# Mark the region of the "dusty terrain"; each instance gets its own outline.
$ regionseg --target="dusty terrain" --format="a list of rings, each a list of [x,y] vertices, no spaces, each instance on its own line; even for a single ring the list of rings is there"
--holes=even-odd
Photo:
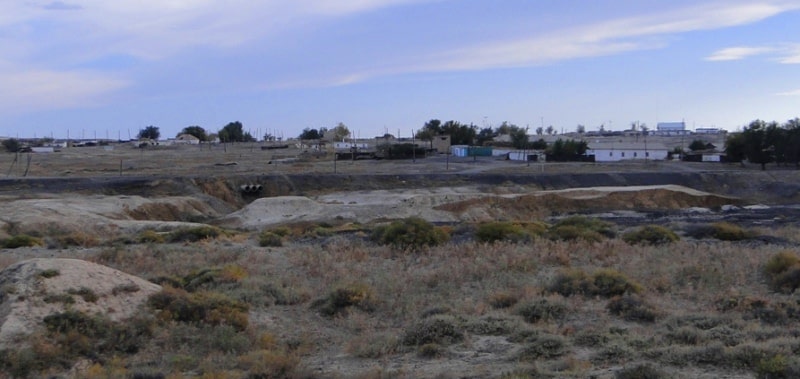
[[[187,377],[217,374],[223,378],[262,371],[247,358],[259,351],[271,375],[293,377],[526,377],[612,377],[626,368],[649,362],[670,377],[753,378],[760,360],[800,351],[797,336],[781,332],[799,325],[791,315],[780,324],[760,321],[746,305],[758,298],[776,306],[791,306],[793,297],[771,293],[756,267],[777,251],[797,250],[800,195],[800,174],[786,168],[764,172],[748,167],[670,162],[632,162],[616,164],[528,164],[495,159],[424,158],[415,162],[361,161],[336,162],[314,157],[276,164],[278,155],[250,146],[186,147],[149,150],[85,148],[32,157],[28,167],[12,164],[13,154],[1,155],[10,171],[0,182],[0,239],[22,234],[40,236],[45,246],[2,249],[0,281],[5,295],[0,306],[1,338],[8,330],[30,335],[44,316],[71,308],[120,320],[137,312],[154,313],[141,303],[159,286],[139,278],[181,277],[207,269],[241,268],[234,281],[205,284],[202,290],[219,292],[249,303],[247,337],[221,334],[227,329],[175,323],[160,327],[149,344],[126,360],[127,373],[156,372]],[[556,242],[543,239],[485,244],[472,241],[475,225],[496,221],[553,223],[575,213],[611,221],[620,234],[642,224],[664,224],[680,232],[684,240],[668,247],[632,247],[616,239],[599,242]],[[591,272],[603,267],[621,271],[642,284],[647,300],[660,312],[655,323],[624,320],[609,314],[605,297],[561,296],[546,290],[553,278],[568,267]],[[374,225],[415,216],[448,228],[454,242],[422,252],[405,252],[372,243],[367,236]],[[430,353],[402,344],[403,336],[434,316],[457,324],[460,340],[429,347]],[[375,304],[329,316],[318,309],[332,289],[354,285],[369,287]],[[720,221],[731,221],[762,236],[740,244],[697,239],[688,235],[692,226]],[[492,298],[508,294],[521,304],[548,301],[565,306],[568,314],[531,323],[520,319],[517,308],[494,307]],[[705,328],[697,341],[673,345],[678,328],[685,333],[697,317],[748,331],[723,345]],[[230,235],[193,241],[144,241],[143,233],[162,235],[207,224],[232,231]],[[89,288],[103,300],[92,303],[78,299],[74,306],[42,302],[51,291],[72,288]],[[47,369],[54,375],[84,375],[99,364],[114,378],[111,360],[81,358],[72,367]],[[260,246],[259,232],[291,229],[279,246]],[[538,342],[534,335],[564,343],[557,353],[530,354]],[[736,309],[720,314],[716,304],[724,297],[737,300]],[[751,347],[764,357],[732,359]],[[112,291],[125,283],[135,282],[140,291]],[[245,193],[241,185],[261,184],[261,191]],[[42,280],[41,271],[59,269],[59,275]],[[689,359],[691,355],[715,353],[705,361]],[[12,316],[11,309],[29,309],[28,315]],[[205,367],[197,357],[217,362]],[[282,356],[289,370],[275,362]],[[603,341],[587,343],[589,336]]]

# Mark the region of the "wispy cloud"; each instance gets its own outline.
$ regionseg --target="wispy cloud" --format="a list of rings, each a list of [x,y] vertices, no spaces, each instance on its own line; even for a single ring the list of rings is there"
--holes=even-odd
[[[704,59],[708,61],[726,61],[741,60],[753,56],[769,53],[775,51],[775,48],[769,47],[729,47],[731,48],[726,48],[716,51]]]
[[[9,111],[35,111],[45,109],[60,109],[69,107],[98,105],[102,103],[106,94],[124,88],[130,84],[126,80],[90,72],[73,71],[69,72],[41,69],[29,69],[25,68],[11,69],[6,66],[0,68],[0,88],[13,88],[13,91],[0,91],[0,110]]]
[[[798,90],[788,91],[784,92],[776,93],[777,96],[800,96],[800,89],[796,89]]]
[[[62,1],[54,1],[48,4],[47,4],[42,7],[43,9],[52,10],[78,10],[83,9],[82,5],[66,3]]]
[[[710,61],[728,61],[741,60],[757,56],[766,56],[772,60],[782,64],[800,64],[800,45],[794,44],[780,43],[782,44],[774,44],[770,46],[747,46],[731,47],[717,50],[704,59]]]
[[[422,63],[406,62],[396,66],[379,70],[367,70],[347,77],[369,78],[379,75],[403,74],[412,72],[461,71],[533,66],[552,63],[560,61],[618,54],[632,51],[663,48],[667,45],[664,38],[671,35],[696,31],[717,29],[749,24],[789,11],[800,8],[797,1],[789,2],[761,1],[756,3],[742,2],[723,2],[683,8],[675,11],[617,19],[575,28],[566,28],[542,35],[519,39],[503,40],[456,48],[421,59]],[[761,52],[759,48],[748,50],[735,48],[724,52],[728,58]]]

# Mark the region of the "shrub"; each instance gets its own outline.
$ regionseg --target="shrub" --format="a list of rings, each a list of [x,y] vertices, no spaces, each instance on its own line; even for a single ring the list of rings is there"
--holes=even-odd
[[[514,305],[518,302],[518,297],[514,294],[507,292],[501,291],[491,294],[488,299],[488,303],[494,308],[506,308],[510,307]]]
[[[296,355],[281,351],[269,350],[256,350],[248,353],[238,358],[238,368],[245,370],[249,373],[245,378],[287,378],[294,377],[293,373],[296,369],[300,361]]]
[[[73,295],[77,295],[82,297],[84,301],[94,303],[99,299],[98,295],[94,293],[94,291],[86,287],[82,287],[78,289],[71,289],[67,290],[67,293]]]
[[[165,238],[164,234],[157,232],[153,230],[144,230],[139,234],[137,239],[139,243],[161,243],[165,242],[166,238]]]
[[[551,239],[564,241],[581,239],[592,242],[597,242],[607,238],[612,238],[616,235],[612,228],[612,224],[601,220],[582,216],[571,216],[560,220],[549,228],[548,234]]]
[[[737,225],[727,222],[716,222],[711,225],[714,232],[713,236],[717,239],[727,241],[736,241],[748,239],[752,236],[748,231]]]
[[[456,325],[453,319],[449,317],[436,316],[422,320],[405,331],[402,340],[403,344],[408,345],[419,346],[432,343],[439,344],[447,344],[461,341],[464,337],[463,333],[459,329]]]
[[[640,285],[617,271],[612,269],[601,269],[597,271],[591,276],[581,270],[575,269],[563,270],[557,274],[548,288],[551,292],[555,292],[565,296],[569,296],[575,294],[581,294],[589,296],[601,296],[608,297],[620,295],[627,293],[639,293],[642,289]]]
[[[680,238],[675,232],[665,227],[657,225],[645,225],[634,231],[626,233],[621,237],[625,242],[632,245],[639,244],[659,245],[677,242]]]
[[[243,330],[248,326],[247,304],[231,299],[223,294],[212,292],[204,292],[190,293],[180,289],[166,287],[161,291],[150,296],[148,300],[148,305],[159,312],[160,316],[164,319],[196,324],[203,323],[213,325],[229,325],[239,330]]]
[[[60,247],[61,246],[68,246],[91,247],[98,246],[100,243],[99,239],[95,236],[86,233],[80,232],[75,232],[73,233],[65,234],[58,237],[56,239]]]
[[[651,322],[655,321],[657,314],[653,307],[645,302],[637,296],[627,295],[623,296],[617,296],[610,300],[607,308],[610,313],[621,317],[628,321],[636,321]]]
[[[346,311],[350,307],[354,306],[365,311],[372,311],[375,304],[375,297],[373,289],[368,285],[361,283],[352,283],[347,285],[337,288],[330,292],[326,298],[314,304],[314,306],[319,306],[320,312],[325,315],[329,316],[333,316]]]
[[[662,379],[671,378],[665,372],[649,364],[640,364],[638,365],[624,368],[616,373],[615,378],[618,379]]]
[[[206,225],[193,227],[183,228],[170,232],[167,238],[169,242],[194,242],[207,239],[214,239],[223,236],[231,234],[219,228]]]
[[[411,217],[403,220],[395,221],[388,225],[380,226],[374,229],[372,235],[372,239],[380,244],[389,245],[402,250],[419,250],[425,247],[438,245],[449,240],[449,236],[443,230],[420,218],[415,217]]]
[[[737,241],[752,238],[753,234],[739,226],[728,222],[718,222],[707,225],[691,226],[686,232],[686,234],[694,238],[702,239],[703,238],[712,238],[727,241]]]
[[[790,252],[781,252],[770,257],[764,265],[763,270],[773,290],[786,293],[793,293],[800,285],[800,257]]]
[[[423,358],[436,358],[442,356],[444,353],[444,347],[436,343],[427,343],[418,347],[418,355]]]
[[[274,232],[270,231],[263,231],[259,236],[259,246],[264,247],[279,247],[283,246],[282,237],[278,234]]]
[[[44,270],[39,273],[39,276],[45,278],[50,278],[55,277],[60,275],[60,271],[56,269],[46,269],[48,270]]]
[[[563,302],[544,299],[523,304],[517,307],[516,313],[523,317],[526,322],[533,323],[544,321],[556,320],[562,318],[567,311],[567,307]]]
[[[566,343],[563,337],[556,335],[544,335],[538,337],[522,349],[519,358],[525,360],[533,360],[541,358],[553,358],[563,355],[566,351]]]
[[[786,376],[786,372],[788,367],[788,362],[786,357],[780,354],[777,354],[759,361],[756,367],[757,378],[761,379],[788,378],[791,376]]]
[[[620,295],[627,293],[637,293],[641,292],[641,286],[621,273],[613,269],[601,269],[592,274],[592,283],[593,295],[598,295],[608,297]]]
[[[479,225],[475,233],[475,237],[478,241],[486,243],[493,243],[499,241],[509,241],[516,242],[525,239],[528,235],[521,225],[509,222],[491,222]]]
[[[40,238],[35,237],[23,234],[13,236],[2,241],[0,245],[4,248],[13,249],[23,247],[44,246],[44,241]]]

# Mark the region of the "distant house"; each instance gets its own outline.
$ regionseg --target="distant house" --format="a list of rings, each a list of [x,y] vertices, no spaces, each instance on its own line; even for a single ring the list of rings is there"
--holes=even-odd
[[[686,128],[685,122],[661,122],[657,124],[656,130],[652,134],[665,136],[686,135],[690,133]]]
[[[184,134],[180,134],[175,138],[174,143],[175,144],[183,144],[196,145],[200,143],[200,139],[195,136],[190,134],[185,133]]]
[[[590,143],[587,150],[587,155],[594,155],[595,162],[608,162],[628,160],[667,160],[669,149],[662,144],[658,143],[647,143],[639,142],[637,143]]]
[[[450,151],[451,145],[451,135],[440,135],[432,137],[431,144],[431,149],[437,152],[442,153],[446,153]]]

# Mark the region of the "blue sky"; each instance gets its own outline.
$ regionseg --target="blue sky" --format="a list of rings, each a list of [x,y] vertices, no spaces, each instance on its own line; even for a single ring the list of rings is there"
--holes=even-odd
[[[28,0],[0,2],[0,136],[22,137],[127,138],[150,124],[159,127],[163,137],[173,137],[186,126],[198,125],[213,133],[232,121],[239,121],[256,136],[271,132],[294,138],[305,128],[332,128],[341,121],[362,138],[389,133],[407,136],[433,118],[494,127],[505,121],[533,128],[544,125],[568,132],[583,124],[589,132],[604,124],[606,129],[623,130],[636,120],[653,128],[657,122],[685,120],[689,128],[714,127],[735,130],[755,119],[784,121],[800,116],[800,0],[695,1],[631,0],[227,0]]]

